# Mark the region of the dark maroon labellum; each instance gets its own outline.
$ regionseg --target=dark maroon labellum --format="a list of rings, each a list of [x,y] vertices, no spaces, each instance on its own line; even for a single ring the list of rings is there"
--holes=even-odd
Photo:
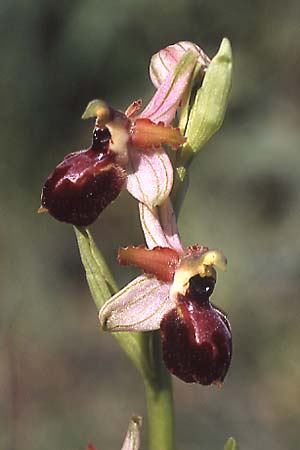
[[[46,181],[42,192],[41,205],[52,215],[58,220],[73,224],[79,226],[87,226],[94,222],[103,209],[116,198],[119,194],[126,178],[126,173],[119,165],[115,164],[113,156],[107,154],[110,136],[109,131],[105,129],[96,129],[94,133],[92,147],[89,149],[69,154],[63,160],[49,176]]]
[[[196,382],[204,385],[219,384],[223,381],[230,365],[232,352],[232,342],[230,326],[224,314],[209,302],[209,297],[214,289],[215,279],[197,275],[191,278],[188,291],[185,296],[179,294],[178,305],[164,316],[160,325],[163,356],[165,364],[170,372],[185,382]]]

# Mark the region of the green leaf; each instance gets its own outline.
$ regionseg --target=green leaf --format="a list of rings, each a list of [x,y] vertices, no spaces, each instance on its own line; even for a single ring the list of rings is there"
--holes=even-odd
[[[198,91],[192,108],[186,131],[187,142],[184,147],[181,156],[182,164],[187,166],[193,157],[216,132],[222,124],[227,107],[232,78],[232,55],[230,43],[228,39],[224,38],[221,43],[219,50],[209,65],[201,87]]]
[[[80,228],[74,227],[81,258],[86,274],[87,281],[94,301],[98,311],[111,296],[119,290],[100,251],[97,247],[89,230],[84,228]],[[153,375],[150,364],[149,351],[149,338],[148,333],[136,333],[120,332],[118,333],[113,333],[113,335],[145,379],[152,379]]]
[[[238,446],[236,440],[232,437],[230,437],[225,444],[224,449],[225,450],[238,450]]]
[[[83,264],[86,272],[86,277],[93,298],[98,310],[100,310],[103,305],[112,295],[118,291],[117,286],[111,274],[101,253],[97,247],[89,230],[84,228],[80,228],[74,227],[81,258]]]

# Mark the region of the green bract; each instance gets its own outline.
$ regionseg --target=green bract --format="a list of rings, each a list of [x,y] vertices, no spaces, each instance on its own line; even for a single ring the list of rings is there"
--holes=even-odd
[[[209,65],[201,87],[197,93],[191,111],[186,131],[187,142],[182,152],[181,157],[184,166],[188,165],[192,158],[196,154],[221,126],[223,121],[228,102],[228,98],[230,90],[232,77],[232,56],[230,43],[228,39],[224,38],[221,43],[219,50]]]

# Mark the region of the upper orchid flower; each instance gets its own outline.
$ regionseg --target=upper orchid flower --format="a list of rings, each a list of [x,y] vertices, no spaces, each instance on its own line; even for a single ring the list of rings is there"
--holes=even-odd
[[[47,211],[57,219],[79,226],[86,226],[94,222],[102,210],[118,196],[125,182],[128,190],[137,200],[152,210],[163,203],[169,196],[173,183],[173,171],[171,163],[162,146],[167,145],[174,149],[183,144],[185,139],[176,128],[170,126],[193,73],[197,61],[198,55],[191,51],[183,54],[161,82],[154,96],[141,114],[137,115],[141,101],[134,102],[125,113],[115,110],[99,100],[94,100],[88,106],[82,118],[96,117],[92,146],[85,150],[67,155],[46,180],[42,193],[40,213]]]

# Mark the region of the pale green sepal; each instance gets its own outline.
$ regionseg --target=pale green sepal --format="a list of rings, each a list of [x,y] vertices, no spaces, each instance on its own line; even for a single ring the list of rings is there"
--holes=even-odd
[[[101,100],[97,99],[93,99],[95,100],[90,101],[81,117],[83,119],[87,119],[95,117],[97,117],[102,114],[103,110],[107,110],[108,108],[105,102]]]
[[[141,442],[141,437],[142,417],[140,416],[133,416],[130,421],[129,424],[128,430],[123,444],[121,450],[139,450]]]
[[[225,450],[238,450],[238,446],[236,440],[232,437],[230,437],[225,444],[224,449]]]
[[[87,281],[94,301],[99,312],[103,305],[112,295],[118,291],[117,286],[109,270],[101,253],[95,243],[89,230],[82,228],[74,227],[82,262],[85,269]],[[148,337],[147,333],[134,333],[123,332],[114,334],[114,336],[133,363],[145,379],[150,379],[154,376],[149,366],[149,352]]]
[[[198,91],[191,112],[186,132],[187,142],[184,147],[181,155],[181,159],[185,166],[190,162],[194,154],[198,152],[220,127],[223,121],[228,102],[232,78],[232,55],[230,41],[225,37],[221,43],[219,50],[209,65],[201,87]]]

